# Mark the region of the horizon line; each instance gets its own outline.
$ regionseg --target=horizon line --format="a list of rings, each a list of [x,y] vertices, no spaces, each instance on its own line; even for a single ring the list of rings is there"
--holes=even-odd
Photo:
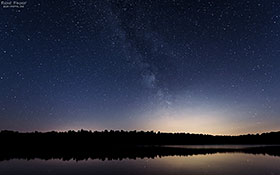
[[[263,132],[250,133],[242,134],[231,135],[229,134],[210,134],[200,133],[182,132],[169,132],[150,130],[122,130],[124,129],[116,130],[112,129],[96,130],[84,129],[80,128],[82,129],[71,129],[62,131],[58,130],[40,131],[36,130],[32,131],[21,131],[5,129],[0,130],[0,133],[6,131],[10,132],[25,133],[48,133],[52,132],[61,133],[66,133],[70,131],[75,132],[83,131],[90,132],[108,132],[112,131],[117,132],[115,131],[124,132],[135,132],[140,133],[138,132],[143,132],[147,133],[148,132],[152,132],[158,134],[158,133],[167,134],[187,134],[198,135],[223,136],[235,136],[254,135],[258,135],[270,133],[280,132],[280,130],[274,130]]]

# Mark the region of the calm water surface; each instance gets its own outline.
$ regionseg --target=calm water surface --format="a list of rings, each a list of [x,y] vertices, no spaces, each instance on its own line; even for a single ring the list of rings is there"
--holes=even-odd
[[[72,160],[68,161],[58,160],[42,160],[38,159],[30,160],[19,160],[15,159],[7,161],[0,162],[0,174],[14,175],[37,174],[41,175],[50,174],[121,174],[158,175],[226,175],[280,175],[280,157],[271,156],[258,154],[258,155],[239,153],[217,153],[215,154],[189,156],[174,156],[158,157],[154,159],[149,159],[147,158],[143,159],[105,160],[106,161],[98,160],[88,160],[78,161]]]

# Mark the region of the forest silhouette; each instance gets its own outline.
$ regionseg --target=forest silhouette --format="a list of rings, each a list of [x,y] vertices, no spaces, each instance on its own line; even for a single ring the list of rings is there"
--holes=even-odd
[[[142,158],[153,158],[158,156],[177,155],[187,156],[199,154],[208,154],[222,152],[239,152],[255,154],[267,154],[276,156],[280,156],[280,132],[274,132],[259,134],[252,134],[236,136],[218,136],[198,134],[180,133],[165,133],[149,131],[148,132],[140,131],[89,131],[85,130],[61,132],[34,132],[24,133],[4,130],[0,132],[0,160],[7,160],[16,158],[31,159],[37,158],[46,159],[51,159],[56,158],[65,160],[76,159],[74,160],[95,159],[99,159],[103,160],[107,159]],[[231,148],[207,148],[203,149],[191,148],[184,148],[183,145],[256,145],[251,147]],[[176,145],[179,147],[172,147]]]

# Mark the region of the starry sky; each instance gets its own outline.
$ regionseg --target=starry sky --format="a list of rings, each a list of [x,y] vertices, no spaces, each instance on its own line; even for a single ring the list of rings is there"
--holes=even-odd
[[[150,130],[166,132],[181,132],[219,134],[244,134],[280,130],[280,1],[276,0],[149,0],[71,0],[67,1],[51,0],[47,1],[41,0],[36,1],[26,0],[25,8],[4,8],[0,5],[0,130],[37,131],[55,130],[59,131],[84,129],[97,130],[111,129],[122,130]]]

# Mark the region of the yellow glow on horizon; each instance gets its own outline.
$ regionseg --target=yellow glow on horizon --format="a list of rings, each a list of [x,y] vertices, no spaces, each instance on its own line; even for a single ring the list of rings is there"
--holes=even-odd
[[[166,132],[180,132],[200,134],[223,135],[232,135],[253,134],[267,132],[276,131],[280,130],[279,126],[270,122],[271,121],[254,122],[246,120],[234,120],[231,118],[224,117],[223,115],[213,114],[214,115],[194,114],[183,114],[180,116],[170,116],[166,115],[162,117],[157,118],[156,120],[152,120],[147,126],[147,128],[157,131]]]

